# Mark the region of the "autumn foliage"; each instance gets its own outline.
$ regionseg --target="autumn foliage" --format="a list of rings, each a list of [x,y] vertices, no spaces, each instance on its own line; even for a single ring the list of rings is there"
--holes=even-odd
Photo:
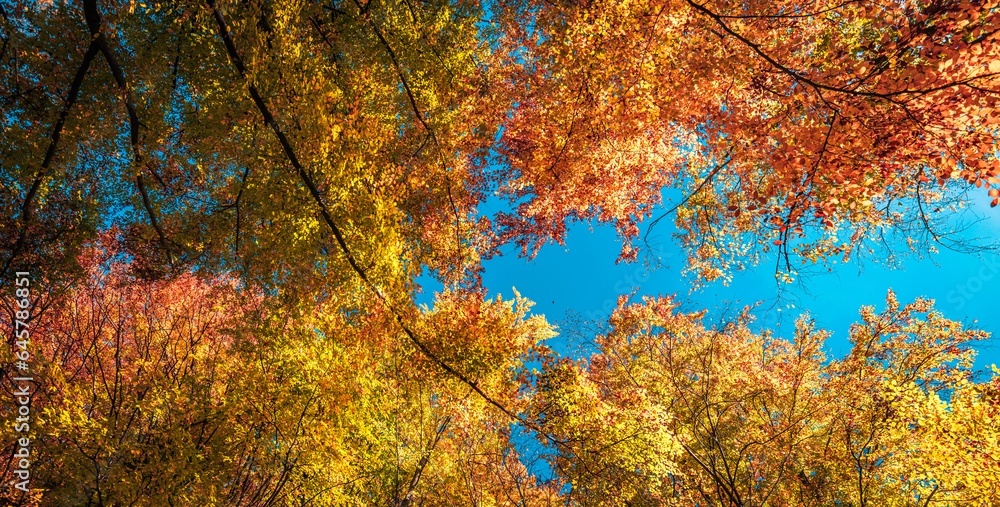
[[[573,501],[583,505],[823,505],[927,505],[934,501],[973,505],[992,505],[998,493],[996,433],[1000,430],[996,402],[998,382],[974,383],[970,377],[972,354],[969,343],[986,337],[983,332],[968,330],[934,312],[927,300],[901,306],[890,292],[883,313],[865,307],[851,331],[852,350],[843,358],[830,360],[823,355],[822,346],[827,334],[801,319],[790,341],[749,331],[746,315],[720,329],[705,327],[699,314],[681,314],[670,299],[650,299],[620,306],[611,318],[609,332],[597,338],[600,351],[583,363],[553,362],[539,373],[535,416],[568,449],[555,457],[556,471],[573,486]]]
[[[480,279],[485,259],[513,250],[531,256],[550,243],[562,243],[574,222],[612,225],[623,242],[618,261],[636,261],[663,218],[673,220],[692,286],[727,280],[736,269],[774,261],[780,282],[790,281],[801,264],[962,244],[948,227],[954,211],[973,199],[999,204],[1000,4],[994,1],[462,0],[205,1],[84,1],[0,2],[0,229],[0,284],[4,335],[15,344],[14,273],[32,273],[32,477],[27,494],[4,481],[0,493],[12,505],[258,506],[651,505],[765,506],[992,505],[1000,495],[1000,380],[972,375],[973,344],[987,336],[940,315],[926,299],[903,304],[890,292],[883,311],[863,307],[844,357],[825,355],[827,334],[803,317],[788,338],[754,326],[751,312],[713,326],[669,297],[621,300],[597,333],[592,356],[562,356],[547,345],[557,332],[519,293],[511,300],[489,296]],[[0,447],[6,482],[14,465],[16,409],[3,403]],[[17,357],[4,348],[0,384],[14,393]],[[422,275],[445,286],[428,305],[417,305]]]

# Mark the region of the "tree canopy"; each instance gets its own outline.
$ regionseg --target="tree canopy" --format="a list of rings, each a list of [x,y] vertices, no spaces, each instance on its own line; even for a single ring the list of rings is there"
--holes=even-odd
[[[724,280],[734,271],[768,259],[787,281],[799,263],[849,258],[871,245],[893,250],[964,246],[948,227],[948,218],[971,198],[999,204],[1000,4],[994,1],[396,0],[136,2],[0,1],[0,209],[0,289],[6,311],[4,365],[14,364],[19,323],[32,329],[32,490],[5,483],[4,500],[19,505],[721,505],[989,505],[1000,493],[998,380],[972,377],[972,343],[987,337],[937,313],[926,299],[903,305],[890,292],[884,312],[863,308],[846,357],[824,357],[824,333],[804,318],[789,339],[750,329],[750,313],[718,327],[677,309],[673,298],[621,299],[589,357],[564,357],[547,346],[555,327],[530,311],[530,297],[491,298],[481,283],[483,261],[512,248],[530,257],[580,221],[613,225],[624,243],[618,261],[633,262],[646,246],[642,229],[673,219],[694,285]],[[3,442],[8,474],[16,465],[16,406],[4,404]],[[445,285],[430,306],[417,305],[418,277],[430,274]],[[30,318],[20,320],[16,283],[21,272],[31,274]],[[18,371],[5,365],[3,383],[14,393]],[[676,189],[682,198],[664,201],[665,189]],[[502,211],[483,212],[497,198]]]

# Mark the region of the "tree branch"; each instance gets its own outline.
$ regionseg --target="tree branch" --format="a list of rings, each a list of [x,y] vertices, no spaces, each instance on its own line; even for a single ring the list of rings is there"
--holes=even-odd
[[[643,241],[648,245],[648,236],[652,229],[658,222],[678,209],[685,204],[702,190],[715,176],[718,173],[732,162],[732,148],[726,154],[726,161],[716,166],[702,181],[698,186],[679,203],[661,214],[647,226],[647,230],[643,237]]]
[[[134,161],[140,168],[147,164],[144,160],[140,151],[139,138],[139,121],[133,93],[117,60],[101,30],[101,19],[96,0],[84,0],[84,12],[87,24],[92,36],[92,42],[101,52],[109,66],[111,72],[122,95],[122,99],[126,107],[129,118],[130,143]],[[165,233],[158,221],[142,176],[141,171],[135,178],[137,188],[141,195],[143,205],[149,217],[151,224],[158,236],[160,243],[166,254],[169,264],[173,267],[173,256]]]
[[[536,425],[516,414],[488,394],[474,381],[454,368],[431,351],[408,325],[401,313],[377,284],[372,280],[351,251],[341,230],[334,220],[317,186],[298,158],[291,144],[273,116],[260,94],[257,88],[249,78],[247,69],[236,47],[225,19],[215,0],[205,0],[211,9],[221,38],[232,63],[247,86],[249,94],[264,119],[265,123],[274,133],[288,160],[311,195],[324,221],[330,229],[341,251],[344,255],[350,267],[391,314],[410,341],[427,357],[447,373],[468,386],[487,402],[515,421],[545,436],[554,442],[558,441],[545,433]]]
[[[761,49],[761,45],[750,40],[730,27],[723,19],[724,17],[691,0],[687,0],[688,4],[700,12],[712,19],[727,33],[736,38],[779,71],[814,89],[824,102],[822,91],[828,91],[850,95],[883,99],[897,105],[904,105],[896,97],[909,94],[918,95],[924,95],[949,88],[962,85],[971,86],[972,81],[993,76],[997,73],[987,73],[974,76],[961,80],[949,82],[935,87],[922,90],[905,89],[884,93],[860,91],[826,84],[813,80],[801,73],[782,64]],[[992,93],[999,93],[993,90],[986,90]]]
[[[62,132],[70,110],[77,100],[87,72],[92,61],[98,50],[93,40],[87,47],[82,61],[75,74],[66,100],[50,135],[50,141],[41,165],[21,207],[21,227],[18,234],[18,238],[11,250],[11,254],[0,273],[0,277],[6,274],[10,266],[21,251],[27,238],[27,230],[32,217],[32,202],[45,177],[57,151]]]

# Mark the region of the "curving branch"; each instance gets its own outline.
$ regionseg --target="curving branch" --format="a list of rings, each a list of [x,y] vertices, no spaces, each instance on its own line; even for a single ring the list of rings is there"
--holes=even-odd
[[[513,420],[543,435],[554,443],[561,443],[543,431],[536,425],[513,412],[486,392],[478,383],[457,370],[433,352],[407,323],[402,313],[376,283],[372,280],[367,271],[359,262],[348,245],[343,233],[332,216],[316,184],[301,163],[292,145],[271,112],[254,83],[249,78],[249,73],[236,47],[227,23],[215,0],[206,0],[217,26],[218,31],[230,60],[247,87],[251,98],[262,116],[266,125],[272,130],[288,160],[313,199],[323,220],[331,231],[339,248],[344,255],[350,267],[365,285],[391,314],[410,341],[427,357],[445,372],[468,386],[488,403]]]
[[[21,207],[21,225],[16,242],[11,250],[11,254],[0,271],[0,276],[5,275],[13,262],[20,254],[27,237],[27,230],[31,222],[33,207],[33,201],[43,181],[48,175],[48,171],[58,149],[59,143],[69,112],[77,100],[90,65],[98,50],[95,41],[91,41],[86,50],[83,59],[74,76],[69,92],[50,135],[50,141],[43,160]]]
[[[797,19],[814,17],[838,10],[850,4],[862,2],[860,0],[846,0],[838,4],[817,10],[813,11],[795,14],[774,14],[752,15],[724,15],[720,14],[718,18],[733,19]]]
[[[924,95],[950,88],[960,86],[973,86],[973,82],[983,78],[994,76],[1000,73],[985,73],[959,80],[948,82],[928,89],[905,89],[882,93],[856,90],[827,84],[812,79],[802,73],[783,64],[761,49],[761,45],[752,41],[745,36],[735,30],[726,23],[723,16],[692,0],[687,0],[688,4],[696,10],[715,21],[723,31],[737,39],[777,70],[789,76],[795,80],[814,89],[821,99],[827,101],[823,96],[823,91],[886,100],[897,105],[904,105],[905,101],[898,98],[907,95]],[[990,93],[1000,93],[995,90],[984,90]]]
[[[437,154],[438,160],[442,167],[446,182],[446,192],[455,220],[455,227],[456,245],[464,268],[465,257],[462,253],[461,232],[461,221],[459,211],[453,197],[451,186],[451,180],[445,167],[445,163],[441,158],[441,147],[435,131],[431,128],[417,104],[415,96],[403,70],[403,68],[391,46],[374,20],[368,10],[370,2],[363,5],[356,0],[354,2],[370,26],[389,57],[405,92],[412,110],[417,119],[437,148]],[[410,7],[411,16],[414,16]]]
[[[726,152],[726,160],[711,170],[694,190],[682,199],[679,203],[662,213],[655,219],[650,222],[643,237],[644,243],[648,246],[648,237],[653,227],[660,221],[674,212],[685,204],[702,190],[718,173],[729,165],[732,161],[732,148]]]
[[[115,55],[108,45],[107,40],[101,30],[101,17],[96,0],[84,0],[84,7],[85,18],[92,37],[92,44],[102,53],[109,67],[122,96],[129,118],[130,143],[134,162],[141,167],[145,166],[148,171],[153,172],[143,158],[140,150],[139,139],[139,123],[134,94]],[[173,267],[173,257],[168,240],[164,231],[160,225],[150,199],[141,171],[136,176],[135,182],[151,224],[158,236],[160,243],[166,254],[169,264]]]

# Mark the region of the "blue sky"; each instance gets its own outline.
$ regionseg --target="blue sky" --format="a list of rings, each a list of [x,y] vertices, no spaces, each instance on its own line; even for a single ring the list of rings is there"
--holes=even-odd
[[[753,269],[736,273],[728,287],[716,282],[691,293],[690,279],[681,275],[685,255],[671,238],[672,224],[666,219],[657,226],[658,252],[665,267],[649,271],[640,263],[614,264],[621,246],[612,227],[577,223],[571,227],[565,245],[547,244],[533,260],[518,257],[514,248],[505,249],[505,254],[485,263],[484,284],[491,293],[511,298],[513,288],[536,303],[532,312],[545,315],[551,323],[564,324],[570,310],[589,320],[605,320],[615,305],[618,295],[637,290],[639,295],[675,295],[685,310],[709,309],[708,323],[746,305],[759,304],[754,313],[758,325],[775,330],[779,336],[789,336],[795,318],[808,310],[820,328],[834,332],[827,345],[829,355],[838,356],[848,351],[847,332],[850,324],[857,321],[859,307],[871,304],[881,311],[888,288],[894,289],[903,304],[921,296],[936,299],[936,308],[948,318],[997,334],[1000,328],[995,307],[1000,291],[1000,253],[962,254],[947,250],[919,259],[912,255],[902,257],[900,266],[894,269],[873,261],[831,264],[832,271],[815,273],[802,285],[785,285],[780,299],[772,259]],[[983,197],[971,209],[987,218],[963,233],[970,239],[994,238],[1000,230],[1000,208],[989,209],[985,193],[972,192],[972,198]],[[1000,349],[995,338],[978,346],[977,369],[1000,363]],[[550,343],[560,352],[573,354],[578,345],[562,335]],[[431,286],[421,300],[429,299]]]

